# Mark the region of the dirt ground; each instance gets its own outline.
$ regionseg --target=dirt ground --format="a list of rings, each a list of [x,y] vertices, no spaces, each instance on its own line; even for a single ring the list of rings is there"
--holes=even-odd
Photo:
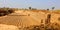
[[[0,24],[12,25],[16,26],[20,28],[29,27],[27,26],[36,25],[40,25],[41,24],[41,20],[43,20],[43,24],[45,24],[45,20],[47,19],[47,15],[50,14],[51,14],[51,22],[54,23],[55,22],[60,23],[58,20],[59,16],[60,18],[60,13],[56,12],[49,11],[37,10],[17,10],[19,11],[14,11],[16,12],[2,17],[0,17]],[[2,25],[0,25],[0,26],[1,26]],[[0,27],[0,29],[1,29],[1,28]]]

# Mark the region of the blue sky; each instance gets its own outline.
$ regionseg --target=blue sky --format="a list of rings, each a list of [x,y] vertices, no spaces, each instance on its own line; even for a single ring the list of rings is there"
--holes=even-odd
[[[5,7],[18,8],[28,8],[30,6],[34,8],[43,9],[51,8],[50,9],[52,8],[50,7],[55,7],[55,9],[60,9],[60,0],[0,0],[0,7]]]

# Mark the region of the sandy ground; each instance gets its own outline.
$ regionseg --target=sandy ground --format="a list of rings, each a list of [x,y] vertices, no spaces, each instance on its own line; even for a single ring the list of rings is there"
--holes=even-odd
[[[19,30],[18,27],[11,25],[0,24],[0,30]]]
[[[47,14],[49,14],[49,13],[42,11],[29,11],[25,10],[27,11],[23,10],[18,10],[20,11],[14,11],[16,12],[3,17],[0,17],[0,24],[3,24],[12,25],[16,26],[20,28],[27,27],[33,25],[40,25],[41,24],[41,20],[43,20],[44,24],[46,19],[47,19]],[[54,14],[52,14],[53,16],[54,18]],[[51,18],[51,20],[55,20],[53,19]],[[55,19],[57,20],[56,17]],[[58,15],[57,14],[57,16],[58,16]],[[10,27],[10,26],[9,25],[9,27]],[[7,26],[7,28],[8,28],[8,27]],[[14,28],[13,27],[13,29],[14,29]]]
[[[34,14],[29,16],[28,17],[29,12],[28,14],[26,10],[26,12],[20,11],[16,11],[16,13],[9,14],[9,15],[3,18],[0,18],[0,22],[1,24],[5,24],[14,25],[20,27],[26,27],[32,25],[39,25],[40,23],[40,21],[38,21],[39,20],[39,16],[38,19],[37,21],[37,18],[37,17],[35,19],[35,16],[36,16],[38,15],[33,16],[35,15]]]

